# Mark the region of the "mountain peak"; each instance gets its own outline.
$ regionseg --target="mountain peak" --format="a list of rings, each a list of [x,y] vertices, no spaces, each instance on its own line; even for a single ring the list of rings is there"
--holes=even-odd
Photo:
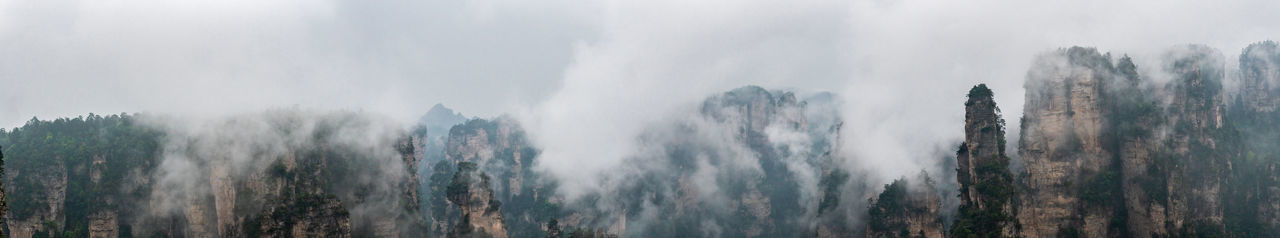
[[[437,103],[425,114],[419,119],[419,124],[430,125],[441,125],[447,127],[464,122],[468,119],[463,115],[443,105],[444,104]]]

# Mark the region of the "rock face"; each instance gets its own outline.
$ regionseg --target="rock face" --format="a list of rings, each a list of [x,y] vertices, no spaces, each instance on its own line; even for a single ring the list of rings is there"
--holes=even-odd
[[[220,166],[214,166],[211,176],[219,236],[278,237],[349,237],[355,235],[370,235],[380,237],[401,237],[422,235],[415,232],[423,228],[414,226],[420,219],[413,165],[416,158],[409,138],[403,138],[395,145],[407,175],[399,180],[370,186],[395,186],[387,191],[357,190],[346,192],[329,188],[353,181],[342,181],[330,178],[344,174],[348,176],[368,176],[361,173],[370,172],[348,168],[351,162],[335,151],[298,151],[286,156],[269,167],[248,176],[226,177]],[[362,217],[350,212],[357,209],[366,211],[366,215]],[[388,200],[376,196],[386,196],[400,203],[386,204]]]
[[[1253,139],[1241,136],[1264,131],[1278,131],[1270,127],[1257,127],[1274,123],[1245,123],[1228,116],[1222,85],[1224,75],[1222,54],[1205,46],[1190,45],[1173,48],[1164,57],[1159,77],[1170,77],[1163,86],[1140,76],[1137,66],[1126,56],[1116,61],[1094,49],[1075,47],[1040,56],[1028,74],[1027,93],[1019,151],[1026,168],[1020,179],[1022,194],[1018,217],[1024,236],[1145,237],[1184,236],[1219,236],[1230,233],[1239,236],[1259,236],[1254,230],[1262,225],[1240,225],[1262,220],[1256,214],[1265,212],[1271,206],[1237,207],[1232,210],[1248,214],[1228,216],[1227,210],[1233,208],[1223,200],[1240,200],[1239,204],[1272,204],[1274,200],[1261,200],[1265,189],[1242,189],[1265,187],[1256,181],[1268,181],[1265,170],[1250,173],[1251,177],[1232,171],[1232,159],[1242,157],[1241,146],[1249,147]],[[1268,111],[1272,101],[1270,82],[1274,71],[1267,54],[1266,43],[1253,46],[1242,55],[1242,86],[1236,104],[1240,115]],[[1237,126],[1249,126],[1256,130],[1242,131]],[[1267,168],[1267,164],[1256,164],[1257,168]]]
[[[468,162],[458,163],[458,171],[454,174],[453,183],[449,186],[447,195],[450,202],[460,207],[461,217],[455,224],[448,237],[490,237],[503,238],[508,237],[500,207],[501,203],[494,198],[494,193],[489,183],[489,176],[479,171],[475,164]]]
[[[27,176],[23,178],[37,183],[43,190],[33,191],[11,190],[20,193],[30,193],[20,198],[31,199],[20,204],[34,206],[34,208],[27,208],[32,212],[28,214],[21,214],[7,213],[5,219],[10,233],[9,236],[18,238],[31,237],[38,233],[42,233],[59,230],[65,218],[65,204],[67,184],[67,170],[63,167],[56,166],[52,167],[23,171],[19,170],[9,170],[6,176]]]
[[[332,196],[303,195],[307,197],[289,199],[285,201],[278,202],[263,211],[263,216],[251,221],[246,235],[254,237],[351,237],[352,229],[349,214],[336,197]]]
[[[418,124],[411,132],[413,148],[417,162],[415,166],[416,172],[414,176],[418,178],[419,186],[418,191],[421,198],[419,205],[426,215],[424,223],[431,236],[443,236],[449,227],[450,222],[456,218],[456,213],[452,216],[445,213],[455,208],[444,197],[444,188],[451,180],[455,162],[446,160],[445,154],[446,146],[450,137],[450,128],[468,121],[466,117],[440,104],[436,104],[425,114],[420,118]]]
[[[424,198],[429,208],[430,233],[438,237],[456,233],[456,223],[466,211],[460,210],[458,206],[448,203],[447,192],[461,168],[455,168],[457,164],[466,163],[487,177],[486,186],[494,200],[516,205],[497,210],[501,215],[506,217],[504,231],[516,237],[531,237],[542,233],[547,216],[538,212],[551,212],[547,210],[537,210],[543,206],[561,202],[551,200],[555,189],[533,169],[534,158],[538,153],[527,139],[525,133],[513,119],[506,117],[499,117],[492,119],[474,119],[451,127],[442,152],[443,160],[437,162],[432,165],[432,174],[427,185],[430,196]]]
[[[1020,177],[1024,190],[1017,219],[1023,224],[1023,235],[1038,237],[1056,236],[1061,232],[1077,232],[1088,237],[1105,237],[1115,209],[1103,203],[1101,199],[1082,201],[1082,194],[1094,177],[1106,176],[1110,169],[1117,167],[1104,132],[1109,130],[1110,113],[1104,100],[1108,99],[1104,89],[1115,82],[1116,72],[1109,58],[1090,48],[1073,47],[1038,57],[1027,76],[1026,99],[1021,127],[1019,154],[1025,165],[1025,177]]]
[[[1267,227],[1271,229],[1258,229],[1259,233],[1245,234],[1255,236],[1273,236],[1280,227],[1280,203],[1272,201],[1280,201],[1280,172],[1277,168],[1280,163],[1280,149],[1275,145],[1280,135],[1280,113],[1275,110],[1280,104],[1280,46],[1274,41],[1265,41],[1249,45],[1238,58],[1241,70],[1238,94],[1229,112],[1231,122],[1236,129],[1241,131],[1242,159],[1232,160],[1233,177],[1231,182],[1233,188],[1228,191],[1231,197],[1224,201],[1228,224],[1242,224],[1246,226]]]
[[[1255,112],[1273,112],[1280,104],[1280,48],[1275,41],[1265,41],[1250,45],[1244,50],[1239,59],[1241,75],[1239,96],[1243,107]]]
[[[803,100],[794,93],[747,86],[711,96],[692,110],[675,110],[671,116],[646,126],[635,139],[637,153],[620,159],[618,167],[599,175],[588,175],[589,179],[598,178],[602,186],[599,191],[590,191],[580,199],[551,203],[565,206],[564,215],[555,217],[566,233],[610,233],[633,237],[784,237],[814,235],[814,227],[809,222],[820,219],[819,232],[826,235],[844,237],[863,234],[865,223],[857,223],[866,211],[866,196],[842,196],[843,191],[852,189],[848,177],[829,177],[830,195],[816,195],[825,174],[845,174],[830,169],[834,168],[831,156],[839,129],[838,113],[823,110],[834,105],[829,95],[820,94]],[[510,207],[508,200],[502,200],[504,213]],[[510,225],[516,216],[506,216]],[[833,199],[820,202],[825,196]]]
[[[1017,235],[1018,223],[1013,217],[1016,212],[1013,202],[1015,194],[1011,175],[1008,170],[1009,158],[1005,155],[1004,122],[993,99],[993,93],[984,83],[970,89],[966,103],[965,142],[961,144],[957,155],[958,169],[957,175],[961,190],[960,217],[950,234],[960,237],[975,235],[982,237],[992,237],[996,236],[1009,237]]]
[[[1166,65],[1165,71],[1174,75],[1174,80],[1168,87],[1173,94],[1169,109],[1169,119],[1173,129],[1167,148],[1174,161],[1168,172],[1168,179],[1170,190],[1168,217],[1171,224],[1170,230],[1179,229],[1194,234],[1217,233],[1223,231],[1222,187],[1229,169],[1227,159],[1233,153],[1218,143],[1225,112],[1222,98],[1223,58],[1219,51],[1203,46],[1187,46],[1171,53],[1172,64]]]
[[[114,238],[119,236],[119,211],[103,209],[89,216],[88,232],[89,237],[98,238]],[[102,181],[102,174],[105,173],[106,159],[102,156],[94,156],[90,169],[90,174],[91,182],[95,185],[99,185]],[[115,203],[117,202],[108,198],[108,203]]]
[[[231,207],[235,209],[219,209],[218,220],[220,236],[275,237],[322,237],[326,236],[347,237],[352,236],[351,216],[336,196],[317,187],[322,182],[314,179],[330,166],[324,158],[300,158],[296,156],[288,156],[263,173],[242,181],[215,182],[219,180],[230,180],[216,177],[220,168],[214,167],[214,177],[215,199],[220,208]],[[261,209],[259,212],[244,212]]]
[[[117,214],[113,211],[105,211],[94,215],[95,216],[90,217],[89,231],[89,237],[94,238],[114,238],[119,236],[118,228],[119,226]]]
[[[445,159],[451,163],[469,162],[477,165],[482,170],[488,172],[494,176],[494,190],[499,192],[496,197],[502,200],[511,200],[526,191],[528,176],[536,151],[532,147],[517,123],[509,118],[504,117],[491,120],[475,119],[451,128],[444,152]]]
[[[783,125],[798,129],[808,128],[807,121],[803,112],[804,102],[798,101],[794,93],[786,92],[780,92],[772,93],[762,88],[754,86],[748,86],[731,91],[719,96],[706,100],[701,109],[703,114],[729,125],[734,125],[737,139],[746,141],[750,144],[760,144],[767,143],[766,129],[772,125]]]
[[[920,175],[908,180],[904,178],[885,186],[885,190],[876,198],[869,210],[869,218],[867,232],[867,237],[917,237],[940,238],[945,236],[943,225],[943,218],[940,213],[941,209],[941,201],[932,181],[927,174],[922,172]]]
[[[363,137],[373,132],[372,124],[355,114],[315,115],[286,110],[263,116],[259,115],[209,124],[206,131],[186,131],[161,125],[138,126],[129,115],[65,119],[49,122],[35,120],[12,132],[0,131],[0,143],[4,143],[10,165],[18,165],[5,176],[5,191],[20,191],[19,212],[5,214],[9,235],[16,237],[51,236],[127,237],[134,236],[195,237],[346,237],[356,235],[387,237],[421,237],[421,215],[413,170],[417,156],[407,136],[395,141],[395,132],[377,132],[377,138]],[[162,142],[161,131],[177,139]]]
[[[770,138],[770,131],[790,131],[805,132],[809,127],[804,111],[807,103],[798,100],[793,93],[783,91],[773,92],[754,86],[747,86],[710,98],[702,103],[701,114],[718,124],[728,126],[732,141],[743,143],[762,155],[758,162],[764,170],[762,179],[747,179],[738,182],[744,183],[746,188],[739,193],[725,194],[736,208],[735,212],[746,215],[737,219],[747,220],[739,227],[744,232],[740,235],[746,237],[771,236],[787,228],[781,227],[769,217],[775,213],[790,212],[786,207],[776,207],[772,200],[781,200],[780,194],[769,194],[762,192],[769,183],[783,180],[790,175],[786,165],[787,155],[793,151],[775,149],[774,144],[778,138]],[[683,212],[694,212],[701,208],[703,202],[696,191],[702,189],[690,183],[698,179],[696,173],[683,174],[679,179],[682,191],[687,191],[685,198],[676,202],[677,210]],[[721,178],[728,181],[742,179],[727,177]]]

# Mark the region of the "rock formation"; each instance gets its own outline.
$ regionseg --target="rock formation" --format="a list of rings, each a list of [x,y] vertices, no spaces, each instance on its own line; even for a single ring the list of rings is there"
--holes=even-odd
[[[1064,232],[1077,232],[1086,237],[1105,237],[1115,209],[1105,202],[1107,198],[1082,199],[1086,189],[1096,189],[1103,184],[1091,184],[1098,177],[1113,176],[1099,179],[1119,179],[1110,171],[1117,167],[1106,133],[1110,128],[1111,112],[1104,101],[1109,99],[1105,90],[1115,82],[1115,70],[1108,55],[1103,55],[1091,48],[1073,47],[1038,57],[1027,76],[1026,98],[1021,126],[1019,153],[1025,167],[1025,176],[1020,177],[1023,190],[1018,218],[1023,227],[1022,235],[1037,237],[1049,237]]]
[[[495,199],[493,190],[490,186],[490,177],[477,169],[476,164],[469,162],[460,162],[458,166],[458,170],[454,175],[452,184],[448,187],[447,196],[450,202],[460,207],[461,215],[460,219],[454,223],[454,229],[450,230],[448,237],[487,237],[504,238],[508,236],[501,210],[501,203]]]
[[[941,211],[941,199],[935,188],[932,179],[923,171],[921,174],[910,179],[899,179],[890,184],[885,186],[885,190],[874,200],[869,211],[867,237],[915,237],[940,238],[945,236]]]
[[[38,233],[45,233],[60,230],[65,218],[65,204],[67,184],[67,169],[61,165],[42,168],[33,168],[25,171],[11,168],[7,170],[5,176],[11,177],[10,182],[20,178],[25,181],[30,181],[43,190],[32,191],[28,190],[5,190],[20,196],[10,196],[6,199],[20,199],[18,203],[9,203],[28,207],[23,207],[23,213],[8,212],[5,218],[9,232],[9,236],[18,238],[31,237]]]
[[[1013,217],[1016,213],[1014,199],[1016,193],[1012,184],[1012,176],[1008,170],[1009,159],[1005,154],[1004,120],[1000,116],[999,111],[993,98],[993,92],[984,84],[980,84],[970,89],[965,106],[965,141],[961,144],[957,153],[958,171],[957,175],[960,186],[961,205],[958,219],[951,231],[952,236],[962,237],[972,235],[983,237],[1011,237],[1017,234],[1018,221]]]
[[[1218,135],[1223,132],[1224,106],[1222,98],[1223,60],[1221,53],[1208,47],[1194,45],[1177,48],[1167,56],[1172,62],[1166,65],[1164,70],[1173,75],[1173,81],[1167,86],[1172,95],[1168,117],[1173,130],[1167,143],[1167,153],[1172,159],[1167,179],[1170,189],[1167,214],[1170,233],[1174,230],[1192,234],[1213,234],[1223,231],[1222,187],[1228,171],[1227,158],[1233,153],[1218,143]]]
[[[1241,76],[1239,96],[1243,107],[1255,112],[1273,112],[1280,104],[1280,48],[1275,41],[1265,41],[1249,45],[1239,57],[1239,65],[1241,72]]]
[[[493,200],[516,205],[505,207],[500,210],[505,219],[505,230],[516,237],[529,237],[533,234],[541,234],[547,217],[537,212],[550,212],[537,209],[550,204],[559,204],[561,201],[553,201],[554,187],[533,170],[534,158],[538,154],[526,137],[525,133],[514,120],[508,117],[500,117],[492,119],[473,119],[449,128],[448,138],[444,138],[443,160],[434,163],[426,191],[431,195],[424,198],[429,208],[429,229],[432,235],[442,236],[454,233],[456,221],[460,219],[463,212],[455,205],[447,203],[446,191],[456,176],[455,164],[468,163],[487,176],[487,185],[492,192]]]
[[[1230,182],[1232,188],[1228,190],[1229,198],[1224,200],[1224,212],[1229,220],[1228,224],[1245,227],[1264,227],[1267,229],[1249,229],[1250,233],[1242,233],[1242,236],[1274,236],[1280,227],[1280,204],[1273,201],[1280,201],[1280,172],[1277,168],[1280,163],[1280,147],[1276,146],[1280,133],[1280,113],[1275,108],[1280,105],[1280,47],[1272,40],[1252,44],[1245,48],[1239,58],[1241,78],[1237,95],[1229,113],[1232,126],[1240,132],[1241,155],[1232,161],[1233,175]],[[1234,227],[1227,227],[1232,230],[1241,230]]]
[[[1245,125],[1229,121],[1222,86],[1224,73],[1221,53],[1205,46],[1190,45],[1173,48],[1165,55],[1158,75],[1169,79],[1162,86],[1140,75],[1141,70],[1127,56],[1113,62],[1110,56],[1089,48],[1072,47],[1039,57],[1028,74],[1026,103],[1018,152],[1026,167],[1019,181],[1022,194],[1018,208],[1022,235],[1035,237],[1056,236],[1111,237],[1210,236],[1224,235],[1230,230],[1245,231],[1228,227],[1223,200],[1241,197],[1257,197],[1243,191],[1236,195],[1229,194],[1232,177],[1242,182],[1254,181],[1233,174],[1230,159],[1239,157],[1243,143],[1235,126]],[[1240,98],[1250,98],[1254,103],[1236,104],[1251,111],[1264,111],[1270,100],[1266,90],[1241,90]],[[1265,87],[1267,79],[1250,78],[1268,76],[1269,66],[1241,63],[1253,69],[1243,74],[1246,87]],[[1248,53],[1247,49],[1241,60],[1257,58]],[[1255,220],[1250,218],[1232,224]]]
[[[408,140],[352,143],[336,136],[354,136],[350,132],[334,133],[341,128],[366,132],[369,126],[353,114],[317,116],[287,110],[261,118],[242,118],[210,126],[217,130],[263,132],[252,138],[234,132],[214,133],[203,131],[191,134],[157,125],[138,126],[130,115],[65,119],[49,122],[34,120],[25,127],[0,136],[5,142],[22,141],[5,146],[13,165],[4,181],[6,191],[20,191],[19,212],[5,213],[9,235],[14,237],[57,236],[115,237],[120,236],[217,237],[341,237],[354,235],[376,235],[382,237],[419,236],[421,216],[413,175],[415,154]],[[161,150],[161,131],[176,134],[169,136],[185,139],[168,141],[175,149]],[[161,163],[180,163],[180,173],[159,174]],[[60,143],[32,143],[27,136],[38,136],[43,140]],[[402,168],[406,171],[386,171],[385,168]],[[260,126],[265,128],[240,128],[245,125]]]

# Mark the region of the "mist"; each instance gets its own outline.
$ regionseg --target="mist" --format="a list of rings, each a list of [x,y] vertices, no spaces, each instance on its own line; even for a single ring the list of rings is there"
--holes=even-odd
[[[558,191],[570,200],[618,191],[626,178],[672,167],[644,163],[664,158],[664,146],[689,141],[708,153],[694,160],[705,197],[719,196],[716,176],[759,172],[751,164],[758,157],[738,143],[708,143],[732,137],[733,125],[706,118],[700,110],[705,99],[748,84],[794,92],[803,100],[829,91],[832,104],[806,107],[810,124],[840,124],[830,165],[857,175],[842,190],[850,202],[862,202],[883,184],[924,171],[942,186],[951,186],[949,156],[962,137],[964,92],[980,82],[990,86],[1008,124],[1008,141],[1016,141],[1026,93],[1024,82],[1037,54],[1076,45],[1132,56],[1141,71],[1158,83],[1168,78],[1160,75],[1169,47],[1196,42],[1232,55],[1250,43],[1278,37],[1280,2],[1263,0],[1209,1],[1086,0],[1082,1],[947,0],[651,1],[551,1],[535,2],[491,0],[407,2],[295,1],[137,1],[105,2],[0,0],[0,127],[18,126],[31,118],[71,117],[87,113],[147,112],[162,115],[152,123],[172,133],[165,145],[165,163],[156,179],[166,186],[163,201],[180,201],[190,186],[206,186],[191,178],[208,178],[207,174],[184,172],[212,162],[204,158],[227,159],[233,174],[271,164],[277,156],[283,149],[308,141],[290,133],[272,134],[259,130],[272,109],[291,106],[309,109],[284,114],[323,115],[306,110],[385,115],[356,126],[370,131],[354,134],[350,145],[385,160],[388,140],[397,138],[434,104],[442,103],[465,114],[487,118],[507,114],[529,132],[530,140],[540,151],[535,168],[559,183]],[[784,160],[806,194],[816,194],[822,170],[801,156]],[[814,144],[813,131],[766,129],[779,151]],[[727,228],[708,223],[706,231],[713,235]],[[310,116],[281,116],[308,125]],[[1236,71],[1235,60],[1224,60],[1227,73]],[[164,118],[197,118],[189,125]],[[1008,155],[1017,155],[1017,143],[1010,143]],[[263,141],[227,141],[241,136]],[[179,204],[161,204],[160,214]],[[805,207],[817,198],[801,197]]]
[[[133,219],[141,229],[138,234],[146,234],[148,228],[159,227],[168,217],[183,216],[195,229],[205,227],[204,234],[232,235],[221,230],[238,222],[236,211],[256,214],[267,209],[261,203],[294,196],[279,187],[283,180],[276,180],[292,173],[316,173],[303,176],[322,176],[295,180],[290,189],[326,191],[343,201],[342,205],[351,212],[351,220],[356,229],[372,227],[374,223],[389,217],[403,229],[409,227],[409,221],[395,219],[396,215],[411,205],[401,199],[401,193],[415,188],[407,185],[412,173],[396,146],[408,137],[402,126],[386,117],[372,114],[336,111],[324,112],[295,108],[281,108],[217,118],[183,118],[164,116],[147,116],[142,119],[142,124],[163,132],[162,149],[157,168],[139,181],[154,181],[154,187],[146,201],[138,201],[144,209],[141,216]],[[216,213],[212,211],[195,212],[216,204]],[[204,218],[199,214],[214,215],[214,219]],[[249,186],[241,190],[236,186]]]

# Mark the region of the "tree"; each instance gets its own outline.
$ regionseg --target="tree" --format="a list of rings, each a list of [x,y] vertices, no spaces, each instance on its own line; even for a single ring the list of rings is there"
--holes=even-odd
[[[561,228],[556,219],[552,219],[548,222],[547,226],[547,230],[546,237],[549,238],[558,238],[562,237],[562,232]]]

